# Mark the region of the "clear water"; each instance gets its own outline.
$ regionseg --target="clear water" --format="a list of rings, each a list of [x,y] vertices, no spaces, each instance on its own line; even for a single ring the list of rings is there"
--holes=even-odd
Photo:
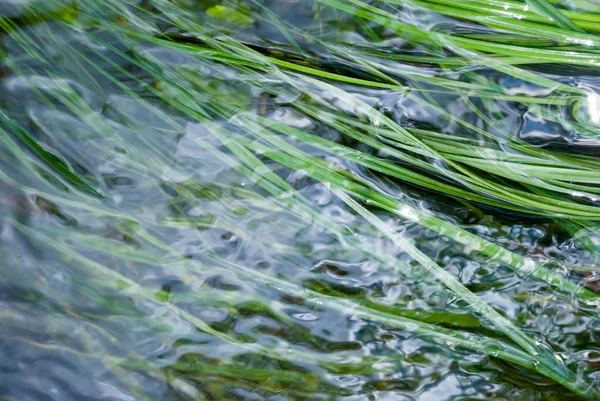
[[[300,107],[311,102],[279,73],[237,68],[214,58],[195,59],[185,52],[129,34],[155,36],[162,32],[184,44],[202,42],[177,21],[176,9],[193,16],[215,41],[227,35],[259,53],[293,63],[301,51],[312,56],[312,67],[368,80],[377,75],[303,35],[285,36],[274,18],[329,44],[382,51],[369,57],[396,70],[397,80],[410,88],[432,88],[431,83],[414,81],[414,76],[445,76],[456,82],[469,82],[473,73],[520,95],[545,97],[546,89],[483,66],[444,71],[438,66],[380,57],[384,53],[409,56],[425,55],[386,28],[312,1],[277,0],[253,3],[246,8],[264,19],[246,19],[236,14],[228,22],[213,16],[218,1],[113,2],[23,2],[1,1],[2,30],[0,185],[0,400],[412,400],[564,400],[580,398],[543,375],[495,357],[498,351],[478,352],[362,316],[352,305],[365,305],[375,310],[509,343],[504,334],[420,267],[408,252],[383,234],[304,169],[289,168],[256,151],[261,161],[305,198],[330,229],[297,211],[284,201],[293,191],[276,196],[260,185],[261,168],[246,176],[239,171],[240,157],[216,133],[221,129],[246,137],[243,121],[216,113],[214,105],[233,105],[238,111],[266,117],[371,155],[391,158],[335,129]],[[366,203],[365,207],[533,339],[553,350],[580,379],[599,387],[600,347],[597,304],[581,302],[525,274],[517,274],[482,250]],[[369,169],[343,157],[287,137],[289,143],[386,194],[544,266],[593,292],[600,293],[596,248],[585,248],[563,220],[462,200]],[[503,118],[497,121],[509,134],[541,149],[594,157],[599,147],[593,136],[580,134],[569,107],[542,105],[536,110],[513,101],[495,101]],[[484,137],[419,104],[402,91],[329,81],[403,126],[421,128],[483,143]],[[479,32],[474,24],[411,8],[390,7],[400,20],[429,30]],[[538,64],[536,74],[591,92],[600,91],[596,71]],[[443,110],[481,129],[494,131],[456,92],[431,93]],[[17,124],[71,167],[90,187],[69,180],[57,170],[57,159],[45,159],[28,145]],[[362,113],[337,93],[313,86],[313,90],[360,123]],[[578,234],[597,242],[593,221]],[[214,127],[202,123],[200,112],[209,114]],[[190,109],[176,107],[165,99],[178,99]],[[203,95],[190,105],[185,93]]]

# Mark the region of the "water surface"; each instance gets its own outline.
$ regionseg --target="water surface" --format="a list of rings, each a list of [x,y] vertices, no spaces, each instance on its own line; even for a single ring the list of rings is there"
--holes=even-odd
[[[477,194],[478,190],[445,175],[449,164],[415,151],[401,150],[435,168],[421,168],[362,142],[329,124],[335,115],[372,128],[360,132],[376,132],[381,126],[363,111],[368,107],[425,140],[433,138],[446,146],[467,142],[510,154],[520,154],[502,142],[519,141],[535,149],[597,160],[598,142],[578,123],[594,119],[591,104],[540,104],[464,95],[451,87],[439,87],[430,78],[499,87],[510,95],[557,100],[559,93],[482,64],[451,65],[458,55],[413,42],[387,27],[320,2],[279,0],[250,2],[184,1],[6,1],[0,2],[2,16],[0,120],[0,399],[5,400],[449,400],[571,400],[580,398],[546,376],[498,357],[498,352],[512,341],[491,322],[439,282],[408,252],[339,197],[315,165],[276,158],[267,137],[252,136],[248,130],[261,118],[331,141],[322,148],[274,130],[282,142],[320,160],[330,170],[530,260],[597,295],[599,289],[596,217],[578,218],[462,198],[439,187],[427,187],[365,166],[343,153],[350,148]],[[600,356],[598,306],[505,265],[477,246],[366,202],[362,206],[564,363],[581,380],[598,390]],[[409,6],[370,2],[405,23],[435,32],[489,33],[491,28]],[[362,315],[358,306],[496,341],[483,353]],[[537,76],[594,93],[600,92],[596,69],[541,64],[530,67]],[[280,64],[262,67],[253,54],[358,80],[347,83]],[[478,174],[510,187],[512,181],[480,166]],[[380,71],[397,80],[396,88],[360,84],[359,80],[387,83]],[[441,56],[448,57],[449,66],[421,62],[412,58]],[[461,123],[457,119],[503,139],[495,141]],[[564,197],[595,208],[598,199]],[[361,64],[352,51],[388,69]],[[440,106],[434,109],[416,101],[412,94]],[[394,140],[377,134],[380,143],[396,147]],[[526,182],[514,186],[531,191]]]

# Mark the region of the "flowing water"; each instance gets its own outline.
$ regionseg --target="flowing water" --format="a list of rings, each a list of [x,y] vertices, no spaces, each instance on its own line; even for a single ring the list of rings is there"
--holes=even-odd
[[[355,1],[85,0],[67,1],[1,0],[0,136],[0,401],[85,400],[396,400],[426,401],[595,399],[600,387],[600,341],[597,213],[598,129],[598,69],[567,64],[497,65],[442,43],[420,43],[425,39],[400,33],[379,19],[357,16]],[[366,2],[405,24],[454,36],[490,34],[494,30],[453,16],[391,2]],[[533,176],[515,164],[494,164],[501,157],[564,155],[569,163],[586,162],[590,182]],[[578,395],[539,368],[545,364],[586,390]],[[510,335],[519,331],[537,345],[531,357]],[[452,160],[432,155],[431,148],[448,156],[465,144],[473,152]],[[520,201],[523,192],[570,202]],[[543,85],[542,78],[579,90],[575,95]],[[537,273],[540,266],[561,280],[550,285]],[[538,83],[510,71],[515,65],[537,77]],[[467,292],[493,308],[497,316],[468,299]],[[365,196],[341,191],[353,186],[372,191]],[[460,172],[462,157],[484,164],[464,164],[473,175]],[[450,290],[440,270],[448,274],[460,290]],[[448,63],[425,62],[426,58],[445,57]],[[511,352],[526,361],[520,364],[505,355]]]

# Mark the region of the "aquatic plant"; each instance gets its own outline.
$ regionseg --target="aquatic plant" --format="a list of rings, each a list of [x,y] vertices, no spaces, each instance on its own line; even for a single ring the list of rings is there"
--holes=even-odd
[[[38,318],[42,311],[85,322],[87,335],[60,350],[81,358],[100,360],[133,396],[153,400],[138,375],[166,380],[177,394],[201,397],[192,383],[203,383],[210,398],[230,399],[234,387],[267,396],[283,392],[294,399],[343,397],[354,393],[326,378],[341,372],[368,374],[400,371],[412,362],[400,353],[367,355],[364,350],[310,351],[325,341],[290,317],[284,298],[305,310],[326,310],[414,335],[437,346],[441,355],[479,355],[561,385],[583,399],[600,399],[593,373],[571,361],[554,345],[488,300],[402,231],[412,225],[482,255],[478,262],[490,269],[508,269],[519,281],[535,283],[553,300],[595,325],[600,297],[575,270],[594,275],[598,252],[600,162],[596,156],[537,145],[515,133],[511,106],[534,119],[549,121],[573,132],[567,147],[594,144],[600,133],[598,95],[591,89],[545,71],[548,65],[578,69],[580,75],[597,73],[599,7],[593,1],[579,0],[571,11],[550,1],[318,0],[295,6],[308,8],[306,21],[287,17],[265,0],[211,2],[107,0],[31,2],[7,12],[0,20],[4,36],[0,179],[6,191],[2,201],[16,212],[2,214],[3,226],[18,245],[2,250],[11,256],[1,271],[9,286],[29,288],[15,269],[24,253],[38,259],[36,283],[19,307]],[[487,212],[533,219],[550,219],[591,256],[589,265],[526,255],[436,209],[422,205],[410,194],[413,188],[482,215]],[[401,283],[415,300],[433,294],[419,311],[396,298],[389,304],[363,291],[350,292],[311,278],[306,264],[320,249],[314,243],[320,236],[340,258],[359,259]],[[159,359],[128,348],[114,316],[134,317],[149,335],[172,342],[215,342],[214,356],[167,350]],[[238,334],[227,325],[255,314],[271,317],[282,335]],[[264,251],[279,265],[265,269],[248,265],[242,252]],[[307,187],[336,197],[334,215],[307,191]],[[230,236],[214,239],[215,229],[227,232],[249,246],[226,245]],[[408,111],[402,117],[383,106],[387,96]],[[156,288],[156,277],[171,277],[180,289]],[[136,178],[131,191],[120,191],[119,174]],[[227,310],[227,321],[212,320],[204,310]],[[53,346],[18,334],[18,340],[39,348]],[[17,316],[7,316],[5,325],[18,333]],[[256,34],[256,26],[273,34],[271,42]],[[55,285],[62,280],[71,287],[66,293]],[[225,276],[230,284],[206,284]],[[280,1],[280,6],[293,7],[295,2]],[[348,33],[361,30],[360,39]]]

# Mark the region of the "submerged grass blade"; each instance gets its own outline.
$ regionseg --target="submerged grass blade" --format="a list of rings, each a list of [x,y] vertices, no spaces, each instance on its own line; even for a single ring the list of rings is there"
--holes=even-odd
[[[531,5],[533,9],[542,15],[546,16],[551,20],[558,26],[563,28],[572,30],[576,32],[583,32],[583,30],[572,21],[564,14],[560,12],[547,0],[527,0],[527,3]]]
[[[17,123],[0,111],[0,123],[6,126],[17,138],[50,167],[67,180],[78,187],[96,196],[103,197],[100,193],[88,183],[78,174],[74,170],[65,160],[55,153],[39,144],[30,134]],[[0,128],[3,136],[9,134]]]

